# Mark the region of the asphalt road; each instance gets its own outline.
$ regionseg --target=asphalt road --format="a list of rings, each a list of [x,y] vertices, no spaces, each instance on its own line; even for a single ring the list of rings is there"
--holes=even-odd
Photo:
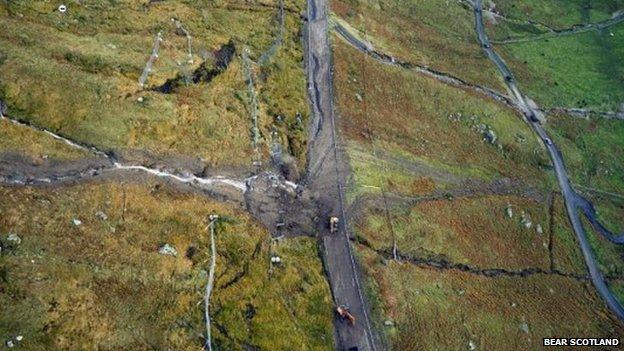
[[[564,199],[568,216],[581,248],[593,284],[607,306],[620,320],[624,320],[624,309],[619,301],[610,291],[598,266],[585,232],[578,211],[588,205],[586,200],[578,195],[571,187],[561,154],[542,126],[535,118],[538,114],[535,108],[528,104],[518,88],[512,73],[498,54],[493,50],[484,28],[482,12],[482,0],[475,0],[474,6],[475,18],[475,24],[478,40],[489,59],[493,62],[504,77],[507,85],[513,93],[531,126],[543,142],[551,158],[556,176]]]
[[[307,22],[304,30],[309,97],[312,104],[313,116],[310,127],[310,137],[308,173],[305,182],[320,206],[321,210],[318,227],[322,240],[324,261],[335,305],[347,305],[357,320],[354,326],[336,316],[335,323],[338,350],[375,351],[381,349],[370,319],[368,306],[364,297],[360,281],[360,272],[351,250],[347,217],[344,208],[344,188],[350,174],[339,136],[339,130],[333,108],[332,91],[331,51],[329,46],[327,8],[326,0],[308,0],[307,15]],[[341,221],[339,233],[329,233],[328,221],[330,216],[337,216]]]

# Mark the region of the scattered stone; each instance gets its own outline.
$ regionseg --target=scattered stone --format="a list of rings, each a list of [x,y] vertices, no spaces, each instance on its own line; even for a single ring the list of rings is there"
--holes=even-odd
[[[462,116],[462,114],[460,113],[451,113],[448,117],[449,120],[455,122],[459,122],[461,120]]]
[[[471,351],[477,350],[476,349],[476,343],[474,341],[470,340],[468,344],[468,349]]]
[[[529,216],[523,211],[521,213],[521,223],[526,227],[524,228],[530,229],[532,225],[532,221],[531,221]]]
[[[80,226],[82,225],[82,221],[78,219],[74,218],[72,221],[75,226]]]
[[[488,129],[484,132],[484,136],[487,142],[488,142],[491,144],[495,144],[497,140],[497,136],[493,130],[489,129],[489,126]]]
[[[536,226],[536,230],[537,234],[541,235],[542,233],[543,235],[543,229],[541,225],[542,224],[537,224]]]
[[[95,213],[95,216],[100,219],[100,220],[105,221],[109,218],[107,216],[103,211],[99,211]]]
[[[17,245],[18,245],[21,243],[21,239],[17,234],[13,233],[12,233],[8,235],[7,240]]]
[[[145,99],[141,96],[137,98],[137,102],[142,103],[144,100]]]
[[[15,346],[13,341],[11,340],[7,340],[6,342],[6,346],[9,348],[13,348]]]
[[[358,93],[355,94],[357,100],[361,102],[362,100],[363,102],[363,100],[362,96]]]
[[[0,101],[0,115],[5,115],[7,111],[7,109],[8,109],[6,104],[1,100]]]
[[[17,335],[15,339],[19,342],[21,342],[23,340],[23,336],[21,335]]]
[[[549,288],[549,292],[552,294],[554,294],[554,290],[551,288]]]
[[[384,325],[390,327],[394,325],[394,322],[393,321],[388,319],[389,320],[386,320],[384,321]]]
[[[278,256],[272,256],[271,258],[271,262],[275,264],[278,264],[282,262],[281,258]]]
[[[511,304],[511,308],[512,306],[513,308],[517,307],[517,304],[514,302],[512,302]]]
[[[177,251],[174,247],[167,243],[165,244],[159,248],[158,253],[165,255],[177,256]]]
[[[528,333],[530,332],[529,327],[527,323],[526,322],[522,322],[520,326],[520,328],[523,332]]]
[[[507,216],[511,219],[512,217],[513,219],[513,212],[512,208],[510,204],[509,203],[505,211]]]

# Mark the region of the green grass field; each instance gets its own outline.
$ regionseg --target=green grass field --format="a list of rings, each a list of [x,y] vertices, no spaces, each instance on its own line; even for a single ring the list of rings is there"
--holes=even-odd
[[[600,33],[593,31],[567,36],[536,41],[498,45],[497,49],[507,62],[518,80],[520,88],[530,97],[537,101],[540,106],[545,108],[560,107],[576,107],[593,109],[601,111],[618,111],[624,101],[624,63],[622,59],[624,52],[624,24],[620,23]]]
[[[282,350],[331,350],[333,346],[331,298],[318,255],[316,242],[308,238],[291,239],[272,245],[268,233],[245,214],[202,197],[170,191],[158,184],[98,183],[56,188],[0,188],[0,240],[3,249],[0,258],[0,305],[4,306],[0,319],[0,339],[4,341],[21,335],[25,338],[18,346],[23,349],[36,350],[89,349],[156,349],[201,350],[204,340],[203,297],[210,257],[206,215],[217,212],[222,218],[216,229],[217,262],[215,287],[211,300],[213,345],[218,349],[243,349],[254,348]],[[177,257],[159,254],[158,249],[166,242],[178,250]],[[270,269],[269,259],[273,253],[282,257],[284,265]],[[11,232],[22,238],[20,245],[6,239]],[[74,225],[73,219],[81,221],[81,225]]]
[[[593,203],[600,219],[611,231],[618,233],[624,230],[624,205],[622,188],[624,190],[624,167],[621,161],[624,157],[624,125],[618,120],[610,120],[594,117],[589,120],[581,119],[563,114],[553,114],[548,118],[547,130],[563,154],[566,164],[566,168],[575,189]]]
[[[583,24],[596,22],[605,20],[610,18],[613,13],[624,8],[624,1],[620,0],[609,0],[593,1],[589,2],[584,0],[499,0],[493,2],[495,11],[511,19],[525,21],[531,20],[555,29],[564,29],[577,24]]]

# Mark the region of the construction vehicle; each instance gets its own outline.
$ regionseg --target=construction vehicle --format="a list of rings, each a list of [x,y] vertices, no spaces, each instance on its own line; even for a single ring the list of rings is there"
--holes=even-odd
[[[356,321],[355,317],[349,312],[349,307],[345,305],[339,305],[336,309],[336,311],[341,318],[343,319],[347,319],[352,324],[350,325],[355,325],[355,321]]]
[[[339,221],[340,220],[336,217],[332,216],[329,220],[330,233],[334,233],[338,231]]]

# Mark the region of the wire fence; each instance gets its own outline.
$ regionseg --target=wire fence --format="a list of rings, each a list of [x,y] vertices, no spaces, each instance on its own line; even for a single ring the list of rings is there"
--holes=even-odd
[[[153,63],[157,60],[159,51],[160,45],[163,40],[161,32],[158,32],[155,38],[151,54],[138,81],[141,88],[145,87],[145,84],[150,73],[153,69]]]

